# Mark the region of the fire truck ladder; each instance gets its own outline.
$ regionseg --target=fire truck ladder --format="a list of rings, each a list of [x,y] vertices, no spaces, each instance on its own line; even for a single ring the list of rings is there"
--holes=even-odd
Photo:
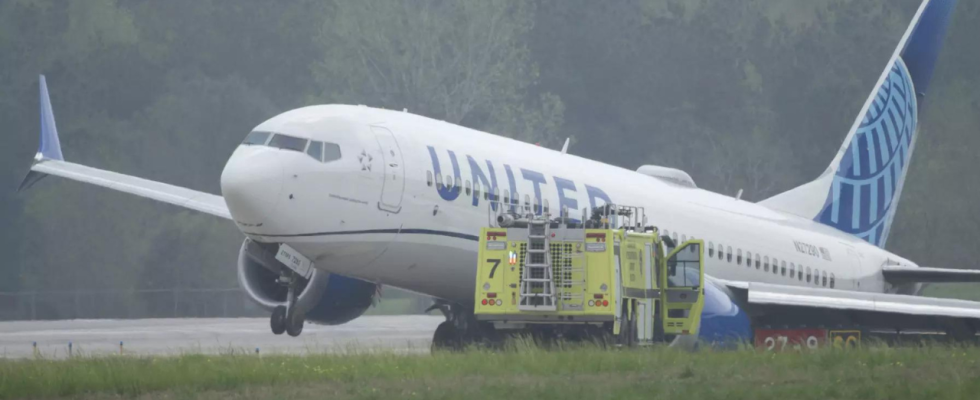
[[[525,263],[522,271],[519,310],[526,311],[557,311],[549,240],[550,236],[550,221],[546,218],[535,218],[528,221],[528,236]]]

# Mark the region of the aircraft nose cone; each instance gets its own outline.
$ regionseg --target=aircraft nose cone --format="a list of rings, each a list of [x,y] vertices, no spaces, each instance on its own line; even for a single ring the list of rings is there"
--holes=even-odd
[[[252,228],[260,227],[270,221],[274,216],[283,186],[283,166],[275,153],[263,148],[242,148],[230,158],[221,175],[221,188],[224,199],[234,220],[242,226]]]

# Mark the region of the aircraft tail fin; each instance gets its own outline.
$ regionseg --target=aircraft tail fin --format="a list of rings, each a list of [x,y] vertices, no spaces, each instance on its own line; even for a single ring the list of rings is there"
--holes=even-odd
[[[957,0],[925,0],[919,8],[835,157],[825,172],[815,180],[760,202],[767,207],[808,218],[859,237],[879,247],[884,247],[906,176],[918,129],[918,116]]]
[[[40,123],[40,135],[38,151],[34,160],[35,163],[45,160],[55,160],[64,161],[53,111],[47,86],[45,75],[39,75]],[[26,176],[19,187],[18,191],[22,191],[27,189],[44,177],[46,174],[32,170]]]

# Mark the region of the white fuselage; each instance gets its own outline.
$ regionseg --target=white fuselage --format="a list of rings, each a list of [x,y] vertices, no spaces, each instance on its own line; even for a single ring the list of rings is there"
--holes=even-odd
[[[537,186],[542,203],[547,203],[553,216],[565,204],[573,218],[582,215],[582,209],[603,204],[607,198],[616,204],[644,207],[649,223],[672,237],[704,239],[707,246],[706,273],[716,279],[829,288],[822,276],[833,276],[834,289],[875,292],[892,290],[881,277],[882,264],[914,265],[910,262],[845,233],[807,219],[771,210],[759,205],[704,190],[677,185],[636,172],[530,144],[407,113],[356,106],[329,105],[308,107],[290,111],[255,127],[259,130],[339,144],[342,159],[324,164],[300,152],[261,146],[241,146],[231,158],[222,177],[223,195],[239,228],[255,241],[287,243],[311,259],[319,269],[462,302],[472,299],[475,279],[478,232],[490,223],[491,211],[483,193],[494,179],[501,198],[517,190],[519,207],[534,206]],[[458,194],[443,188],[445,199],[438,189],[456,176],[460,178]],[[818,270],[820,279],[807,281],[808,271]],[[442,177],[437,180],[433,152]],[[474,182],[480,182],[480,195],[473,192]],[[745,259],[751,253],[751,265]]]

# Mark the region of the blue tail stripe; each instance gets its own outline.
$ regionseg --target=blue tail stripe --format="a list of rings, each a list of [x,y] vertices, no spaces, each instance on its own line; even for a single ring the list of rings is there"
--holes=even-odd
[[[879,147],[878,151],[880,155],[880,159],[883,165],[887,164],[891,160],[892,156],[890,152],[891,145],[889,142],[889,138],[887,134],[884,129],[880,128],[876,128],[875,133]]]
[[[916,127],[918,110],[915,97],[906,95],[913,85],[902,60],[898,58],[883,83],[878,89],[877,97],[885,99],[883,110],[870,109],[855,134],[834,178],[834,190],[840,193],[829,193],[825,209],[831,210],[830,215],[823,211],[816,220],[860,237],[876,245],[881,245],[884,237],[878,234],[878,227],[889,222],[889,207],[893,202],[894,179],[900,179],[906,171],[908,152]],[[880,185],[885,189],[883,193],[876,191]],[[878,208],[879,201],[885,204]]]

